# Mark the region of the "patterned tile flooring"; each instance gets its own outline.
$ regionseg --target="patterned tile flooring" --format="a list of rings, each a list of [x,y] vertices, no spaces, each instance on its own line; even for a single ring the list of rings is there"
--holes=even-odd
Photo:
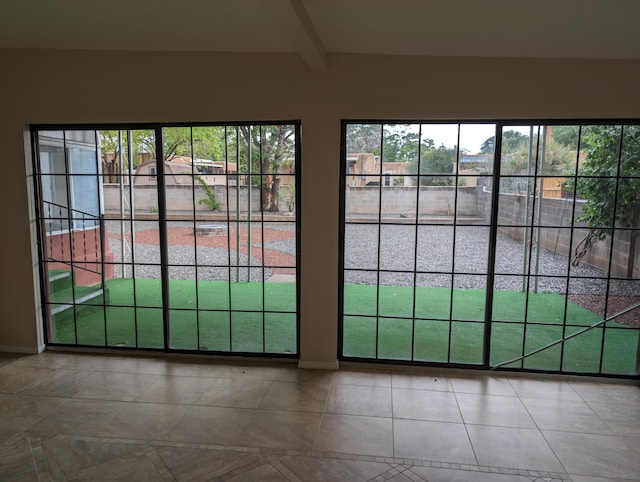
[[[495,482],[559,481],[590,482],[640,480],[640,386],[637,382],[479,372],[344,366],[338,371],[303,370],[289,363],[169,357],[98,355],[51,352],[30,356],[0,355],[0,481],[86,480],[157,481],[453,481]]]

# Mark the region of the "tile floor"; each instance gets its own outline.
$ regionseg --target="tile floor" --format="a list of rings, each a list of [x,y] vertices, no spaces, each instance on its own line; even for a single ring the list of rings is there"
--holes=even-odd
[[[484,482],[534,481],[564,481],[587,482],[640,480],[640,385],[636,382],[455,371],[343,366],[339,371],[301,370],[291,363],[100,355],[48,352],[33,356],[0,356],[0,481],[88,480],[159,481],[464,481]]]

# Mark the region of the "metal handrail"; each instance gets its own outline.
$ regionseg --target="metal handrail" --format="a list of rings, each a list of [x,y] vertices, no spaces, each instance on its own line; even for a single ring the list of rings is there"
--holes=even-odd
[[[96,240],[95,245],[97,249],[99,244],[100,256],[100,269],[91,269],[86,266],[87,263],[98,264],[98,259],[94,262],[90,262],[86,260],[86,236],[85,239],[85,254],[84,267],[82,261],[58,259],[52,256],[46,256],[44,261],[51,262],[55,262],[69,266],[73,269],[77,269],[101,275],[101,283],[103,287],[105,286],[104,269],[104,257],[105,253],[104,238],[104,214],[97,215],[48,201],[43,201],[43,205],[67,211],[68,213],[79,214],[79,217],[71,216],[49,217],[48,219],[56,220],[61,219],[67,220],[74,219],[82,220],[83,224],[88,220],[97,222],[97,225],[100,229],[100,240]],[[81,230],[86,232],[86,229]]]

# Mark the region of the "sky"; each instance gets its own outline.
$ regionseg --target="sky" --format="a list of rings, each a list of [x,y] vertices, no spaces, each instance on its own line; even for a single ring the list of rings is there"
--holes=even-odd
[[[467,150],[471,154],[475,154],[480,152],[480,148],[483,142],[495,135],[495,124],[490,123],[484,124],[466,124],[460,124],[460,147]],[[451,147],[457,144],[458,128],[458,124],[422,124],[422,138],[429,138],[433,140],[436,148],[443,144],[447,147]],[[530,126],[508,126],[503,130],[514,130],[529,135]],[[409,130],[411,132],[418,132],[419,124],[413,124]]]

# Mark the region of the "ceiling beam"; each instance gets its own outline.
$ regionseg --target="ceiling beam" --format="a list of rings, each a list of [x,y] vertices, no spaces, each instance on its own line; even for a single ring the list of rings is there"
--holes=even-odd
[[[301,0],[268,0],[263,4],[267,9],[275,23],[282,33],[287,36],[295,49],[309,67],[315,71],[319,71],[326,70],[327,66],[326,53],[319,36]]]

